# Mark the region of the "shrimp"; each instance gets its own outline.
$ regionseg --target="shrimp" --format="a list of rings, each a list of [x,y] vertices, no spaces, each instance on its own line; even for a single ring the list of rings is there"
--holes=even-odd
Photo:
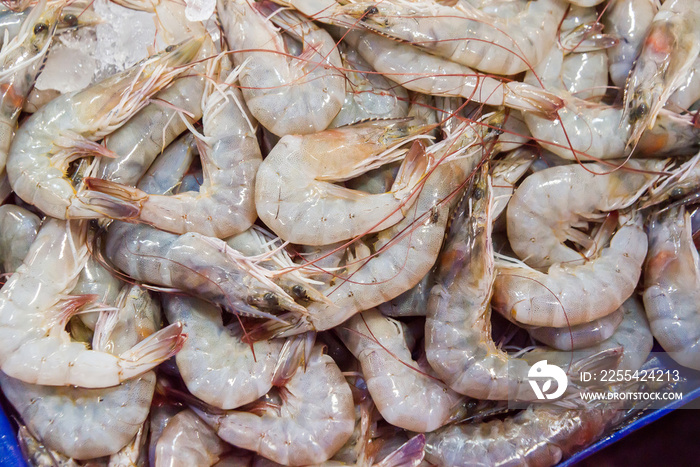
[[[308,315],[296,317],[292,316],[285,317],[290,324],[269,322],[261,326],[261,330],[279,337],[314,330],[321,331],[337,326],[358,312],[369,309],[394,298],[413,287],[427,274],[437,259],[451,208],[456,202],[452,195],[459,193],[461,186],[484,154],[484,146],[493,144],[501,132],[499,128],[505,118],[501,112],[486,117],[480,122],[467,124],[444,141],[430,147],[428,151],[433,160],[442,161],[429,173],[409,215],[396,225],[379,233],[373,247],[376,254],[370,254],[368,245],[359,243],[354,254],[348,249],[350,256],[356,256],[357,260],[351,262],[349,280],[344,280],[342,276],[328,284],[323,292],[332,303],[315,302],[307,306]]]
[[[205,179],[198,191],[166,196],[160,195],[150,195],[138,189],[95,178],[88,178],[84,181],[89,189],[98,191],[105,196],[94,193],[91,198],[100,198],[100,210],[110,218],[142,222],[173,233],[197,232],[204,235],[224,238],[248,229],[257,218],[254,202],[256,172],[262,160],[254,128],[241,105],[242,99],[238,90],[232,86],[238,74],[232,71],[226,78],[224,70],[221,76],[223,82],[216,87],[210,84],[205,92],[205,101],[202,105],[206,150],[203,146],[200,151]]]
[[[145,443],[148,437],[148,420],[139,428],[139,430],[132,440],[123,448],[118,452],[110,456],[109,460],[108,467],[131,467],[141,465],[145,465],[146,459]]]
[[[217,463],[223,453],[229,450],[230,446],[219,438],[213,429],[209,426],[191,410],[184,410],[175,415],[168,423],[158,439],[156,447],[156,454],[154,467],[199,466],[211,466]]]
[[[483,423],[454,425],[426,435],[426,460],[432,464],[456,467],[482,465],[507,465],[548,466],[557,464],[564,458],[580,450],[602,436],[605,431],[623,421],[628,412],[622,409],[622,402],[606,402],[591,403],[589,408],[576,410],[555,408],[544,405],[534,405],[512,417]]]
[[[0,347],[0,369],[8,376],[33,384],[56,385],[73,385],[91,388],[110,387],[142,374],[177,352],[184,340],[180,324],[174,324],[154,334],[134,347],[115,356],[110,353],[87,349],[81,342],[72,342],[63,327],[76,309],[93,297],[61,297],[72,289],[87,258],[86,235],[86,224],[82,222],[69,223],[52,219],[43,224],[23,264],[0,290],[0,332],[5,336]]]
[[[233,445],[254,451],[266,458],[283,464],[296,466],[320,463],[329,459],[352,435],[355,424],[355,412],[350,387],[333,360],[324,354],[321,346],[315,346],[305,362],[305,369],[301,368],[274,393],[268,395],[267,400],[252,408],[252,412],[234,411],[227,412],[223,415],[201,414],[205,421],[214,428],[220,437]]]
[[[377,307],[383,315],[393,317],[416,316],[425,316],[427,312],[427,305],[431,288],[434,282],[432,271],[429,271],[420,282],[410,289],[396,297],[386,302],[381,304]]]
[[[370,30],[407,42],[428,52],[486,73],[512,75],[525,71],[538,64],[555,41],[558,26],[566,11],[567,3],[562,0],[533,0],[516,16],[505,18],[489,15],[463,2],[456,7],[449,7],[436,2],[415,2],[403,0],[386,0],[377,4],[368,2],[351,3],[334,10],[330,16],[349,17],[349,23],[354,24],[359,20],[359,25]]]
[[[240,328],[231,326],[225,328],[222,323],[221,312],[218,308],[207,303],[193,298],[166,295],[163,299],[166,316],[170,322],[181,322],[188,336],[188,340],[176,358],[179,371],[189,391],[199,399],[209,404],[222,409],[233,409],[254,401],[268,392],[272,387],[273,374],[283,345],[280,341],[260,341],[251,346],[243,342]]]
[[[589,347],[607,339],[613,334],[623,320],[623,306],[609,315],[588,323],[572,326],[568,328],[536,327],[530,327],[524,326],[531,337],[549,346],[559,350],[569,351]]]
[[[700,369],[700,325],[697,295],[700,291],[700,257],[693,242],[689,215],[682,205],[654,215],[649,225],[649,251],[644,270],[644,304],[654,336],[668,354],[681,365],[695,369]]]
[[[235,64],[243,67],[239,79],[247,106],[254,117],[267,129],[278,136],[313,133],[326,129],[341,109],[345,98],[345,84],[343,74],[337,70],[341,67],[340,55],[331,36],[307,19],[291,11],[272,10],[267,3],[250,3],[245,0],[218,0],[217,8],[228,45],[236,52],[233,56]],[[299,58],[288,54],[282,38],[268,17],[274,14],[275,25],[302,43],[303,50]]]
[[[410,90],[430,95],[459,97],[490,105],[505,105],[509,107],[539,114],[549,119],[564,102],[555,95],[538,87],[518,82],[504,80],[478,73],[463,65],[440,58],[406,44],[372,33],[353,30],[344,35],[344,41],[351,45],[376,70],[389,79]]]
[[[402,220],[415,198],[415,187],[425,172],[427,163],[421,150],[409,150],[390,192],[373,195],[341,187],[332,183],[352,178],[371,169],[396,160],[404,153],[388,149],[409,140],[424,129],[405,121],[372,121],[308,135],[292,135],[283,137],[259,167],[255,189],[255,207],[261,220],[279,236],[289,242],[310,245],[323,245],[337,242],[370,232],[386,229]]]
[[[652,160],[644,161],[630,160],[625,165],[626,169],[610,172],[605,166],[598,164],[576,164],[553,167],[538,172],[526,178],[514,193],[507,208],[508,237],[513,251],[529,265],[534,268],[546,267],[556,263],[566,263],[570,266],[586,262],[585,254],[571,248],[566,242],[574,241],[588,250],[595,241],[578,229],[588,225],[588,220],[595,218],[598,212],[608,212],[627,208],[637,201],[660,177],[657,173],[666,168],[666,161]]]
[[[8,204],[0,207],[0,263],[4,272],[11,273],[15,271],[22,263],[30,247],[36,236],[41,224],[41,219],[33,213],[21,207]]]
[[[136,185],[157,156],[179,135],[187,129],[187,123],[199,120],[202,116],[201,102],[205,86],[205,60],[213,54],[214,44],[206,37],[202,47],[197,55],[197,59],[203,61],[193,66],[191,76],[182,77],[154,96],[153,101],[128,120],[128,122],[105,138],[105,145],[108,150],[118,155],[118,158],[101,158],[97,172],[97,176],[102,179],[109,180],[126,185]],[[177,113],[185,113],[186,117],[181,119]]]
[[[625,89],[623,121],[629,121],[632,127],[628,145],[634,145],[639,140],[643,131],[653,126],[658,114],[670,96],[682,83],[700,52],[700,13],[695,0],[667,0],[661,7],[649,29],[641,52],[630,72]]]
[[[80,273],[76,285],[70,292],[71,295],[92,295],[97,303],[108,304],[115,302],[123,286],[123,282],[117,278],[108,270],[94,257],[90,256]],[[95,312],[85,312],[79,314],[80,319],[89,329],[94,330],[99,314],[96,310]]]
[[[25,18],[16,36],[1,47],[0,55],[0,178],[4,178],[6,162],[17,124],[24,102],[33,86],[40,72],[58,22],[64,2],[56,2],[48,5],[46,0],[42,0]],[[2,192],[0,197],[5,198],[8,193]]]
[[[164,151],[156,158],[145,173],[138,182],[139,189],[150,194],[166,194],[178,191],[183,179],[183,176],[191,166],[198,151],[195,136],[191,133],[186,133],[166,147]]]
[[[635,60],[639,54],[648,30],[659,8],[660,0],[614,0],[606,10],[603,16],[603,23],[608,34],[619,38],[618,44],[608,49],[609,67],[610,77],[615,86],[623,90]]]
[[[492,163],[492,183],[493,199],[492,216],[495,224],[500,216],[505,210],[515,190],[515,185],[518,181],[529,169],[533,163],[536,157],[536,150],[531,147],[524,147],[513,150],[507,154],[501,159]]]
[[[632,124],[622,119],[623,109],[599,103],[589,102],[565,94],[561,91],[567,106],[558,111],[558,120],[550,120],[531,113],[522,113],[531,135],[546,149],[567,160],[601,160],[624,158],[630,154],[627,146],[632,130]],[[687,154],[700,145],[700,129],[694,124],[691,116],[677,114],[662,109],[655,122],[654,127],[644,132],[633,153],[635,157],[659,157],[670,154],[679,155]]]
[[[150,372],[112,388],[92,389],[42,386],[24,383],[0,373],[0,382],[4,393],[33,432],[38,434],[47,446],[75,459],[89,459],[114,454],[127,445],[142,427],[147,417],[155,387],[155,373]],[[150,298],[147,291],[135,286],[125,289],[118,303],[119,311],[103,320],[93,342],[96,351],[122,353],[140,341],[143,337],[156,332],[160,318],[159,304]]]
[[[353,48],[340,44],[340,54],[344,73],[347,79],[345,100],[342,108],[327,128],[336,128],[370,119],[386,119],[406,117],[409,105],[407,92],[405,88],[396,85],[380,74],[376,73],[368,63],[359,55],[358,51]]]
[[[458,418],[461,414],[464,397],[452,391],[441,381],[431,375],[432,371],[425,373],[417,369],[419,365],[411,355],[411,349],[406,341],[402,323],[382,316],[376,309],[371,309],[353,317],[337,330],[344,343],[360,362],[365,380],[372,399],[384,419],[393,425],[415,432],[430,432]],[[411,407],[424,407],[421,411],[412,410]]]
[[[598,256],[581,265],[570,265],[566,263],[557,263],[551,266],[546,274],[530,268],[523,264],[500,264],[494,286],[493,307],[506,316],[519,323],[560,328],[589,322],[612,313],[632,294],[641,275],[641,269],[647,249],[647,238],[638,215],[632,213],[628,219],[620,215],[618,230],[612,238],[609,246],[603,249]]]
[[[666,107],[669,108],[674,105],[676,111],[682,112],[688,110],[694,103],[700,99],[700,57],[697,57],[690,69],[677,89],[669,98]]]
[[[69,163],[76,158],[92,154],[104,154],[103,148],[92,141],[101,138],[123,124],[146,103],[146,99],[170,82],[178,74],[184,70],[181,65],[192,59],[200,47],[202,41],[190,41],[178,46],[173,46],[169,51],[153,57],[134,67],[81,91],[60,97],[32,115],[17,131],[8,158],[7,169],[10,182],[17,195],[25,201],[36,206],[50,216],[61,219],[102,217],[88,199],[81,198],[66,175]]]

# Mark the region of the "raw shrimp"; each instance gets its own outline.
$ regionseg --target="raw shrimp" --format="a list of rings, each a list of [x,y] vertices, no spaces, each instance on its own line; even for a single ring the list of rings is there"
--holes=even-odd
[[[413,359],[410,348],[404,335],[404,324],[383,316],[374,308],[353,317],[337,329],[341,339],[362,365],[362,372],[372,399],[384,419],[393,425],[415,432],[429,432],[459,418],[463,409],[464,397],[450,390],[445,383],[434,377],[428,365],[422,366]],[[414,409],[421,406],[421,410]]]
[[[138,182],[139,189],[149,194],[165,194],[172,193],[178,190],[183,178],[183,174],[187,172],[198,153],[196,142],[194,135],[190,133],[187,133],[173,142],[153,161],[148,170]]]
[[[24,262],[0,290],[0,332],[5,336],[0,347],[0,368],[7,375],[32,384],[59,385],[73,385],[98,388],[113,386],[144,373],[177,352],[184,340],[179,323],[172,325],[117,356],[104,352],[88,350],[84,344],[71,341],[63,327],[74,312],[93,297],[61,296],[72,289],[87,258],[87,249],[85,244],[86,226],[84,222],[68,222],[50,220],[42,226]]]
[[[184,410],[175,415],[168,423],[158,439],[154,467],[189,467],[194,466],[201,467],[214,465],[226,451],[230,450],[231,447],[217,436],[216,432],[191,410]]]
[[[372,68],[359,54],[356,49],[340,44],[340,49],[343,71],[347,79],[345,100],[342,108],[327,128],[336,128],[369,119],[401,118],[407,115],[409,104],[407,91],[402,86],[397,86],[382,75],[375,72]]]
[[[118,452],[110,456],[109,460],[108,467],[131,467],[143,465],[147,462],[147,457],[145,447],[148,436],[148,420],[141,425],[139,430],[132,440]]]
[[[396,317],[411,316],[425,316],[427,312],[427,305],[431,288],[434,282],[432,271],[429,271],[420,282],[410,289],[396,297],[377,306],[378,310],[386,316]]]
[[[57,98],[27,119],[16,133],[8,158],[7,169],[11,185],[18,196],[53,217],[62,219],[100,217],[100,213],[90,206],[90,200],[81,198],[66,175],[69,163],[73,160],[87,155],[104,154],[104,149],[93,141],[101,138],[123,124],[147,102],[147,98],[166,85],[186,68],[180,66],[190,61],[199,49],[202,41],[190,41],[178,46],[173,46],[169,51],[153,57],[121,73],[106,79],[84,90]]]
[[[209,58],[214,52],[214,44],[207,37],[196,58],[203,61],[192,66],[191,76],[182,77],[154,96],[151,103],[138,112],[121,127],[105,138],[105,145],[108,150],[118,155],[118,158],[102,158],[96,175],[100,178],[127,185],[136,185],[156,157],[179,135],[187,128],[186,119],[192,122],[199,120],[202,116],[201,102],[206,80],[205,72],[206,64],[203,60]],[[185,114],[184,119],[177,114]]]
[[[440,162],[429,174],[409,215],[396,225],[379,233],[373,247],[376,254],[370,254],[369,247],[360,241],[353,255],[351,246],[347,252],[357,258],[350,267],[348,280],[341,275],[327,285],[323,292],[332,303],[312,303],[307,307],[308,315],[299,317],[288,316],[289,324],[269,322],[262,327],[277,336],[292,335],[311,330],[326,330],[338,325],[356,313],[376,306],[394,298],[417,284],[428,272],[436,261],[442,242],[451,207],[457,202],[454,196],[459,193],[461,186],[487,150],[483,145],[492,145],[499,135],[504,114],[496,113],[484,118],[481,122],[467,124],[449,138],[429,148],[428,152],[433,159]]]
[[[149,466],[155,466],[156,458],[156,452],[157,442],[168,423],[175,415],[183,410],[181,404],[172,404],[169,402],[162,402],[158,403],[154,400],[149,416],[149,432],[148,463]]]
[[[343,38],[376,70],[407,89],[425,94],[459,97],[490,105],[503,105],[525,111],[538,113],[547,118],[553,116],[555,111],[563,105],[562,100],[555,95],[539,87],[512,81],[506,81],[476,72],[467,67],[424,52],[410,45],[367,32],[349,31]]]
[[[505,465],[539,466],[543,467],[558,464],[561,460],[597,440],[607,429],[616,425],[624,419],[628,412],[622,409],[622,401],[591,403],[589,408],[580,410],[560,409],[544,405],[534,405],[512,417],[483,423],[454,425],[426,435],[426,460],[432,464],[455,467]]]
[[[224,238],[248,229],[257,217],[254,202],[255,182],[256,174],[262,158],[255,131],[242,105],[242,98],[239,91],[233,87],[237,74],[233,72],[226,75],[227,67],[222,64],[221,82],[215,86],[208,83],[203,107],[204,141],[207,147],[199,147],[205,179],[198,191],[166,196],[160,195],[150,195],[141,190],[109,181],[92,178],[85,179],[88,188],[101,192],[104,196],[93,194],[91,198],[100,197],[100,211],[111,218],[142,222],[173,233],[197,232],[205,235]]]
[[[236,446],[255,451],[264,457],[283,464],[296,466],[320,463],[329,459],[352,435],[355,424],[355,412],[350,387],[333,360],[324,354],[322,346],[316,346],[311,352],[304,368],[300,368],[277,390],[278,394],[262,401],[249,412],[230,411],[222,415],[202,414],[203,418],[213,427],[221,438]]]
[[[536,65],[555,42],[557,30],[568,5],[564,0],[542,0],[530,1],[521,13],[509,18],[502,18],[486,14],[463,2],[456,7],[449,7],[436,2],[414,2],[403,0],[385,0],[377,4],[368,2],[350,3],[331,12],[331,16],[339,15],[341,19],[347,14],[350,18],[348,26],[355,24],[394,38],[400,39],[431,53],[487,73],[511,75],[525,71]]]
[[[641,52],[630,72],[625,89],[623,122],[629,121],[632,127],[629,142],[630,146],[636,144],[645,130],[653,126],[659,112],[670,96],[682,83],[700,53],[700,11],[695,0],[667,0],[662,5],[649,29]]]
[[[87,260],[85,265],[81,271],[75,286],[70,292],[71,295],[93,295],[96,303],[110,304],[115,302],[124,283],[116,277],[108,270],[94,257],[90,256]],[[80,313],[79,317],[84,324],[90,329],[94,329],[99,313],[97,311]]]
[[[245,0],[218,0],[217,5],[220,20],[230,49],[237,52],[232,55],[236,66],[243,66],[239,79],[248,108],[258,122],[277,136],[314,133],[326,129],[342,107],[345,96],[345,86],[339,53],[331,36],[308,20],[294,12],[282,10],[271,10],[269,3],[250,3]],[[275,24],[302,44],[303,49],[299,58],[286,53],[284,42],[269,18],[274,13]]]
[[[27,96],[32,88],[41,69],[59,19],[64,2],[60,1],[48,5],[46,0],[42,0],[32,9],[23,22],[16,36],[2,47],[0,51],[0,179],[5,177],[5,166],[19,116]],[[8,193],[3,186],[0,198],[4,199]]]
[[[388,228],[400,221],[410,209],[415,198],[416,188],[427,168],[427,162],[420,148],[408,152],[390,192],[373,195],[341,187],[333,183],[349,179],[366,171],[396,160],[405,153],[388,149],[409,140],[422,131],[424,127],[414,127],[410,121],[373,121],[307,135],[291,135],[283,137],[259,167],[255,191],[255,207],[262,221],[285,241],[308,245],[326,245]]]
[[[607,339],[613,334],[623,320],[624,310],[622,307],[609,315],[591,322],[564,328],[542,327],[530,327],[524,326],[531,337],[549,346],[559,350],[569,351],[589,347]]]
[[[508,237],[513,250],[525,263],[534,268],[546,267],[555,263],[580,264],[586,261],[586,255],[567,246],[566,242],[572,241],[589,250],[595,240],[577,229],[588,226],[588,221],[595,218],[598,212],[609,212],[626,208],[635,203],[660,176],[655,174],[665,169],[666,162],[657,160],[639,161],[630,159],[622,170],[611,171],[601,164],[573,164],[549,168],[531,175],[524,180],[515,192],[507,208]]]
[[[581,265],[571,265],[560,263],[552,265],[545,274],[520,263],[512,264],[506,263],[498,265],[498,274],[495,282],[492,306],[506,316],[519,323],[552,327],[567,327],[592,321],[612,313],[633,293],[641,273],[641,269],[647,249],[647,238],[638,215],[632,213],[628,219],[620,214],[619,227],[608,247],[604,248],[598,256]]]
[[[92,389],[42,386],[24,383],[0,373],[0,382],[4,393],[33,432],[38,434],[47,446],[75,459],[89,459],[114,454],[128,444],[138,432],[148,415],[156,378],[152,371],[112,388]],[[95,351],[122,353],[158,329],[160,317],[159,305],[149,297],[147,291],[134,286],[124,290],[118,304],[119,310],[103,321],[93,341]]]
[[[18,206],[7,204],[0,207],[0,263],[4,272],[11,273],[15,271],[22,263],[38,231],[41,224],[41,219],[30,211]]]
[[[700,370],[700,314],[698,308],[698,295],[700,291],[700,257],[693,242],[689,215],[682,206],[670,209],[653,217],[649,226],[649,252],[645,266],[644,287],[644,303],[654,336],[669,355],[681,365]]]
[[[163,299],[166,316],[170,322],[181,322],[189,338],[176,358],[179,371],[189,391],[199,399],[209,404],[222,409],[233,409],[254,401],[268,392],[272,387],[273,375],[283,343],[276,340],[256,342],[253,346],[242,341],[242,330],[234,324],[228,327],[223,326],[220,309],[206,302],[192,298],[166,295]]]

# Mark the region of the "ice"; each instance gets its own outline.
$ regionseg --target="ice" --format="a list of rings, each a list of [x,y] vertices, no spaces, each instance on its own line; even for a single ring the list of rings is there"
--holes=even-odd
[[[127,68],[154,53],[154,44],[159,45],[156,40],[156,29],[153,14],[131,10],[105,0],[95,0],[93,9],[104,21],[94,27],[82,28],[76,31],[62,34],[54,41],[44,69],[37,81],[36,87],[41,90],[54,89],[64,93],[83,89],[88,85]]]
[[[213,15],[216,4],[216,0],[185,0],[186,5],[185,14],[186,18],[190,21],[206,21]]]

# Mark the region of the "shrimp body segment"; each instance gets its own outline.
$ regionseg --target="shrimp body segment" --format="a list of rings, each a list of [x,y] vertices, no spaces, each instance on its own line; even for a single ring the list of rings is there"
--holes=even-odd
[[[654,336],[673,359],[684,366],[700,370],[700,256],[693,242],[690,215],[681,207],[672,209],[653,218],[649,227],[650,247],[645,267],[644,290],[644,304]]]
[[[7,168],[10,184],[20,198],[44,211],[48,215],[59,219],[78,218],[97,218],[101,216],[96,206],[90,206],[90,200],[81,198],[66,175],[70,161],[84,156],[104,153],[103,149],[92,141],[100,139],[122,125],[135,113],[146,104],[148,97],[169,83],[185,69],[179,66],[190,61],[200,48],[201,41],[189,41],[173,48],[169,51],[149,59],[121,73],[108,78],[84,90],[62,96],[52,101],[30,117],[17,131],[8,158]]]
[[[255,197],[255,206],[262,221],[284,240],[305,245],[326,245],[367,233],[386,229],[400,221],[411,206],[411,201],[415,200],[414,189],[428,166],[421,151],[409,152],[390,193],[370,194],[341,187],[332,182],[345,180],[396,159],[402,153],[386,152],[390,147],[402,143],[423,129],[402,121],[394,122],[374,121],[308,135],[292,135],[283,137],[263,162],[258,170]]]

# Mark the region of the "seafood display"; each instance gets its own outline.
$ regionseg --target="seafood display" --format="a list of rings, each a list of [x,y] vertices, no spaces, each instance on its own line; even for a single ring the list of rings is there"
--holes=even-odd
[[[660,364],[650,353],[655,343],[680,367],[700,371],[700,260],[697,217],[700,186],[700,12],[694,0],[3,0],[0,11],[0,389],[27,464],[33,466],[311,466],[406,467],[496,465],[550,466],[565,460],[650,408],[649,399],[622,396],[676,390],[679,380],[643,382],[629,376]],[[624,377],[590,380],[602,371]]]

